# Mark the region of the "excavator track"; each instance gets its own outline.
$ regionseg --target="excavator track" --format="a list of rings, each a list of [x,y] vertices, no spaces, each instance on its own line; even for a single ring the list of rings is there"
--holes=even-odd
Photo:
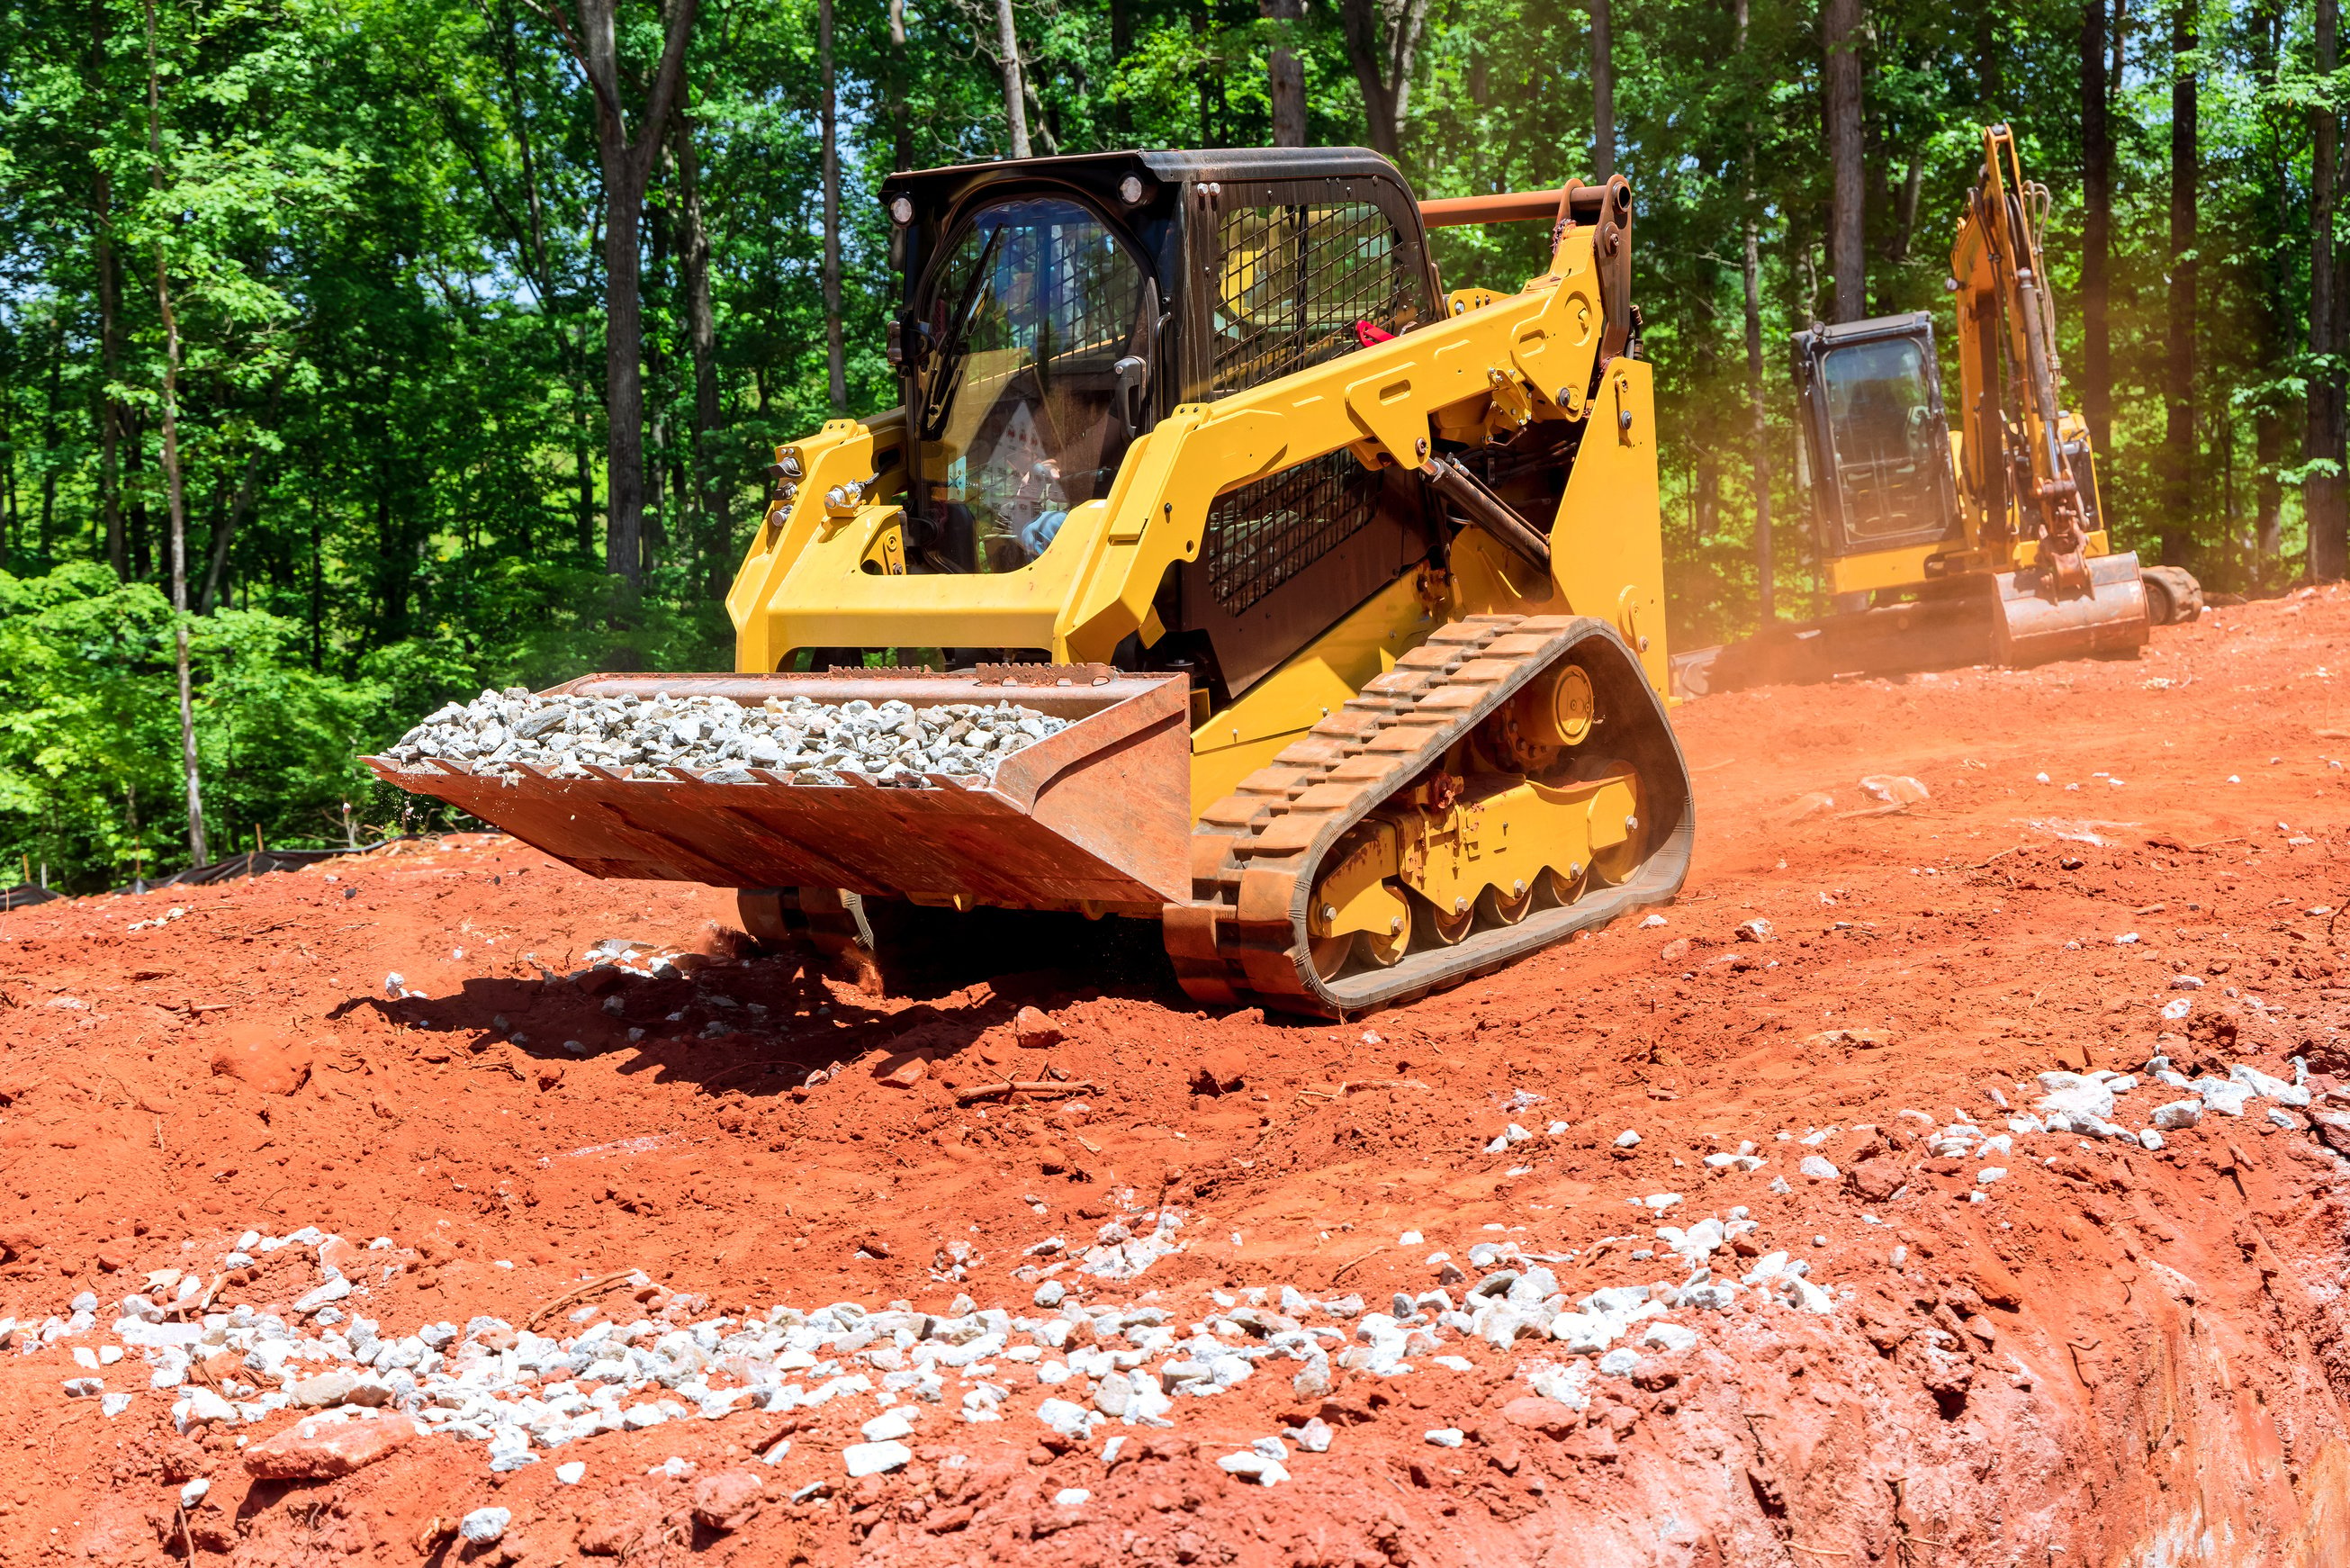
[[[1164,910],[1165,944],[1184,990],[1199,1002],[1339,1018],[1411,1000],[1504,965],[1640,908],[1670,900],[1686,877],[1694,829],[1688,771],[1664,711],[1631,649],[1607,623],[1584,617],[1471,616],[1444,627],[1202,814],[1192,836],[1193,898]],[[1336,847],[1377,811],[1416,787],[1534,681],[1569,660],[1583,667],[1592,687],[1596,728],[1587,747],[1630,774],[1643,821],[1608,883],[1578,879],[1553,906],[1525,912],[1523,890],[1513,919],[1495,919],[1486,906],[1465,934],[1454,931],[1379,965],[1333,973],[1316,960],[1309,902]]]

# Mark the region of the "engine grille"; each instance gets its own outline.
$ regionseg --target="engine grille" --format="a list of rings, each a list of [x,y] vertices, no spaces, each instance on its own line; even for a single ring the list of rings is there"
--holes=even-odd
[[[1295,576],[1369,522],[1377,512],[1383,488],[1382,479],[1343,448],[1229,493],[1213,503],[1209,513],[1206,548],[1210,588],[1227,614],[1239,614]]]

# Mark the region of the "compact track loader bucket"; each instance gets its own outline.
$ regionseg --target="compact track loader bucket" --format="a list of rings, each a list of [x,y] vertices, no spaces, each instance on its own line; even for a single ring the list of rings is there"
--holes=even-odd
[[[375,774],[400,788],[441,798],[593,876],[692,881],[738,888],[818,888],[933,904],[1158,915],[1166,902],[1189,896],[1191,815],[1187,681],[1180,676],[1124,674],[1102,666],[983,667],[970,674],[852,670],[833,674],[593,675],[554,688],[545,696],[723,696],[753,708],[772,697],[807,696],[827,703],[904,701],[913,707],[1008,701],[1071,721],[1069,726],[1002,761],[989,778],[930,775],[919,786],[879,784],[855,774],[751,771],[751,783],[712,783],[678,768],[655,780],[590,769],[592,776],[559,778],[534,769],[494,777],[444,760],[410,765],[366,758]]]

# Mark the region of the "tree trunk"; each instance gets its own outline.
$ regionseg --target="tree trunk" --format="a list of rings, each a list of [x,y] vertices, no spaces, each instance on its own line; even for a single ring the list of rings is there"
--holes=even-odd
[[[639,236],[644,198],[653,162],[665,138],[699,0],[668,0],[663,8],[664,47],[633,135],[622,99],[614,0],[577,0],[579,28],[570,40],[596,99],[598,158],[605,199],[607,466],[606,571],[623,579],[623,597],[632,603],[641,589],[644,570],[643,350]]]
[[[2264,410],[2256,412],[2255,527],[2251,551],[2251,587],[2264,587],[2282,581],[2282,486],[2276,473],[2284,454],[2286,433],[2284,416]]]
[[[1273,144],[1279,147],[1304,147],[1306,143],[1306,102],[1302,57],[1289,44],[1295,25],[1303,21],[1305,14],[1305,0],[1260,0],[1260,15],[1284,26],[1276,29],[1276,41],[1269,51],[1268,62]]]
[[[1974,0],[1977,64],[1977,71],[1981,102],[1988,116],[1996,119],[2005,119],[2002,62],[1997,29],[1998,18],[1991,0]]]
[[[848,392],[846,379],[841,295],[840,175],[837,138],[837,98],[833,35],[834,0],[818,0],[818,17],[821,94],[823,256],[821,283],[827,318],[828,388],[831,409],[836,417],[847,413]],[[1001,0],[1000,24],[1010,27],[1009,0]],[[1024,146],[1014,156],[1027,156]]]
[[[1862,319],[1867,313],[1866,291],[1863,109],[1861,58],[1862,0],[1823,0],[1825,111],[1832,174],[1832,202],[1829,263],[1834,280],[1834,316],[1837,323]]]
[[[265,457],[260,450],[249,455],[233,500],[214,532],[206,573],[197,599],[196,614],[209,616],[214,609],[235,533],[241,521],[254,504]]]
[[[658,330],[644,345],[641,359],[644,384],[648,389],[643,502],[644,524],[641,544],[644,569],[650,573],[660,562],[672,533],[663,472],[672,448],[668,427],[668,358],[664,337]],[[667,202],[654,199],[649,180],[644,214],[645,242],[642,254],[648,275],[643,292],[656,301],[653,313],[657,324],[660,317],[660,302],[672,298],[667,267],[672,246]]]
[[[1615,173],[1616,130],[1614,107],[1610,0],[1590,0],[1590,69],[1593,93],[1594,135],[1591,165],[1596,182],[1605,184]]]
[[[2111,474],[2111,338],[2108,308],[2108,277],[2112,206],[2109,94],[2106,68],[2107,13],[2106,0],[2089,0],[2084,5],[2079,59],[2084,154],[2084,220],[2081,283],[2083,326],[2082,400],[2093,454],[2105,473]]]
[[[177,400],[181,344],[170,294],[167,248],[159,244],[156,260],[157,301],[165,340],[165,357],[161,401],[161,461],[165,478],[169,522],[178,706],[191,865],[208,863],[203,808],[200,763],[193,723],[187,589],[184,489],[177,438]],[[160,193],[165,187],[160,134],[160,90],[156,54],[154,0],[146,0],[150,168],[152,188]]]
[[[998,47],[1009,135],[1009,158],[1024,161],[1031,156],[1018,40],[1012,0],[997,0]]]
[[[889,34],[891,49],[881,76],[885,111],[891,130],[892,168],[896,172],[910,169],[914,163],[905,84],[904,53],[907,43],[904,17],[904,0],[889,0]]]
[[[2312,187],[2310,347],[2318,362],[2308,389],[2303,456],[2305,462],[2330,466],[2330,472],[2311,472],[2303,487],[2309,537],[2308,575],[2314,581],[2335,581],[2350,572],[2350,491],[2344,473],[2345,410],[2342,282],[2332,234],[2340,196],[2340,119],[2334,108],[2321,107],[2314,110]],[[2314,0],[2315,67],[2320,75],[2331,75],[2338,66],[2338,0]]]
[[[58,476],[62,466],[58,455],[62,442],[58,419],[61,369],[67,354],[62,323],[55,325],[50,334],[50,355],[46,385],[43,442],[42,484],[38,549],[46,557],[51,549]]]
[[[1916,220],[1922,191],[1924,159],[1913,156],[1908,164],[1903,185],[1894,202],[1896,226],[1887,246],[1888,258],[1897,263],[1905,262],[1908,256],[1915,232]]]
[[[1774,617],[1772,526],[1772,481],[1760,290],[1759,234],[1756,223],[1750,217],[1744,226],[1743,279],[1745,338],[1750,408],[1752,478],[1755,515],[1755,541],[1760,617],[1766,623]]]
[[[129,579],[129,557],[124,535],[120,478],[121,406],[114,392],[120,371],[121,337],[120,286],[112,238],[109,176],[102,170],[96,176],[94,195],[97,221],[94,264],[99,321],[102,383],[99,394],[100,450],[99,502],[105,554],[119,580]]]
[[[608,429],[605,556],[607,571],[622,578],[631,591],[641,587],[643,569],[643,436],[642,337],[639,231],[645,180],[624,143],[616,140],[601,161],[608,214],[604,250],[607,294],[606,397]]]
[[[1774,567],[1773,556],[1771,473],[1762,337],[1758,224],[1753,215],[1758,206],[1755,132],[1751,115],[1745,127],[1745,171],[1742,285],[1750,412],[1759,619],[1765,625],[1774,618]],[[1751,0],[1734,0],[1736,48],[1742,60],[1748,50]]]
[[[1392,161],[1399,158],[1400,132],[1407,115],[1417,51],[1425,26],[1429,0],[1401,0],[1392,17],[1380,0],[1339,0],[1338,7],[1344,37],[1364,100],[1367,132],[1373,148]]]
[[[2161,557],[2166,564],[2184,565],[2192,535],[2195,498],[2196,421],[2195,377],[2199,265],[2196,259],[2199,159],[2196,73],[2179,57],[2198,47],[2197,18],[2191,4],[2179,0],[2173,10],[2169,212],[2168,216],[2169,275],[2164,381],[2166,424],[2163,514],[2160,521]]]
[[[700,517],[699,549],[710,569],[709,591],[713,598],[723,594],[732,534],[723,491],[716,473],[718,436],[722,415],[714,362],[714,316],[710,280],[710,248],[700,188],[696,123],[690,114],[681,112],[677,119],[676,144],[681,212],[681,263],[694,387],[694,414],[691,443],[693,483]]]
[[[308,516],[308,597],[309,666],[314,674],[323,670],[323,610],[322,524],[320,500],[324,491],[315,448],[310,454],[310,474]]]
[[[125,491],[130,497],[126,518],[132,580],[146,581],[153,569],[147,484],[144,475],[144,424],[136,407],[124,410]]]

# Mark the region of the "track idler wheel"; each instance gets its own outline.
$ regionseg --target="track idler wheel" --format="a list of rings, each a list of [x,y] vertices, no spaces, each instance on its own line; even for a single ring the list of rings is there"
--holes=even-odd
[[[1612,888],[1627,882],[1648,857],[1648,832],[1644,818],[1641,784],[1638,772],[1618,760],[1607,759],[1586,763],[1577,771],[1586,776],[1627,775],[1634,798],[1634,809],[1621,817],[1622,838],[1608,844],[1598,837],[1604,825],[1594,822],[1595,839],[1588,873],[1590,882]]]
[[[1491,885],[1481,893],[1477,911],[1480,923],[1500,926],[1518,925],[1535,908],[1538,892],[1537,885],[1518,879],[1509,893]]]
[[[1396,871],[1393,831],[1375,823],[1347,836],[1315,883],[1307,925],[1310,960],[1318,976],[1326,982],[1356,967],[1384,968],[1392,966],[1409,950],[1417,922],[1410,900],[1390,881]]]

